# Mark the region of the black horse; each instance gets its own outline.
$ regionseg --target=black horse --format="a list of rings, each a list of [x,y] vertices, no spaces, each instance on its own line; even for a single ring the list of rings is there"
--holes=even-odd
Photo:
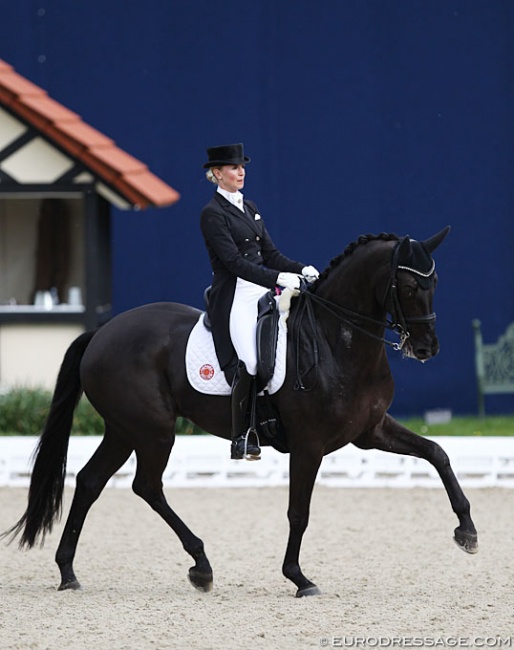
[[[296,584],[298,597],[320,593],[316,585],[303,575],[299,563],[301,541],[308,524],[311,495],[322,457],[350,443],[364,449],[377,449],[424,458],[437,469],[459,522],[454,534],[458,547],[472,554],[477,551],[477,534],[470,515],[470,508],[442,447],[402,427],[387,412],[393,397],[394,386],[387,358],[384,334],[387,328],[396,330],[401,340],[393,345],[407,356],[425,361],[437,354],[439,346],[435,333],[432,300],[437,279],[431,254],[447,235],[449,227],[423,242],[386,234],[363,236],[332,261],[313,287],[301,294],[291,307],[286,377],[282,388],[269,398],[280,419],[290,457],[289,519],[290,531],[282,573]],[[60,590],[80,588],[72,567],[78,540],[89,509],[111,477],[135,451],[138,465],[132,487],[171,527],[195,562],[189,571],[189,579],[199,591],[212,590],[212,570],[201,541],[176,514],[164,498],[161,479],[174,443],[176,418],[181,415],[216,436],[230,439],[230,398],[200,394],[189,386],[184,363],[186,341],[201,312],[191,307],[173,303],[154,303],[120,314],[98,330],[83,333],[68,348],[60,370],[47,422],[36,451],[26,511],[17,524],[3,535],[21,535],[20,546],[32,547],[41,535],[41,542],[61,512],[68,444],[74,409],[83,390],[105,421],[105,435],[95,453],[77,476],[75,495],[55,558],[61,573]]]

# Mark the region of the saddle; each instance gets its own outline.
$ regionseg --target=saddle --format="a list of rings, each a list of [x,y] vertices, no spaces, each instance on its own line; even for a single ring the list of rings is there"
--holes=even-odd
[[[256,334],[258,381],[261,390],[267,385],[273,376],[275,368],[280,315],[274,291],[270,290],[259,299],[258,303],[257,326]],[[204,326],[211,332],[211,325],[208,315],[210,290],[210,286],[204,290],[204,299],[206,311],[204,318]]]

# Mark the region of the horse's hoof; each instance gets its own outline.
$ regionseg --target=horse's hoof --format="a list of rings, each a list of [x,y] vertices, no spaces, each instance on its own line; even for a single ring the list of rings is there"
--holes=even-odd
[[[189,571],[188,576],[189,580],[194,587],[198,590],[205,593],[212,591],[213,587],[213,576],[212,572],[208,573],[201,573],[194,568],[196,567],[192,567]]]
[[[62,582],[58,588],[58,591],[71,590],[82,590],[82,587],[78,581],[78,580],[75,579],[67,582]]]
[[[309,586],[298,589],[297,594],[296,592],[296,597],[299,598],[306,596],[314,596],[319,595],[322,593],[321,592],[317,586],[313,584],[309,585]]]
[[[478,539],[476,533],[472,533],[462,532],[457,528],[454,532],[454,540],[458,547],[464,551],[470,554],[474,554],[478,552]]]

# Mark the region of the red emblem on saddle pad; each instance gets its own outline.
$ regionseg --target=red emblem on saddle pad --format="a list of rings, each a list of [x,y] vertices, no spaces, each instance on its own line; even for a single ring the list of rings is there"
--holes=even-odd
[[[200,376],[203,380],[207,380],[207,381],[212,379],[215,373],[213,366],[209,364],[205,364],[200,368],[199,372]]]

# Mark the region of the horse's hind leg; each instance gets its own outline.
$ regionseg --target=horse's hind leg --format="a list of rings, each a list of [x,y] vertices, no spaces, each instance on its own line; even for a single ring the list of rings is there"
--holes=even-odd
[[[381,428],[366,434],[353,441],[357,447],[365,449],[374,448],[392,453],[409,455],[425,459],[435,467],[439,474],[446,490],[453,510],[459,519],[460,524],[455,530],[454,540],[461,549],[469,553],[474,553],[478,552],[477,532],[470,515],[470,505],[451,467],[448,456],[438,444],[414,433],[401,425],[387,414]]]
[[[80,585],[74,573],[73,562],[79,537],[88,511],[99,496],[111,476],[128,460],[133,448],[122,443],[111,434],[108,427],[106,427],[106,434],[95,453],[84,467],[77,475],[75,492],[67,520],[56,554],[56,560],[61,573],[61,583],[58,590],[73,589],[80,589]]]
[[[169,457],[173,441],[165,442],[161,438],[159,442],[150,443],[150,435],[145,443],[145,448],[136,449],[137,463],[136,475],[133,484],[133,491],[148,503],[153,510],[159,514],[178,536],[185,550],[195,561],[195,565],[189,569],[188,577],[193,586],[203,592],[211,591],[213,584],[213,576],[211,567],[204,551],[204,546],[202,540],[195,536],[168,504],[163,492],[161,479]]]

